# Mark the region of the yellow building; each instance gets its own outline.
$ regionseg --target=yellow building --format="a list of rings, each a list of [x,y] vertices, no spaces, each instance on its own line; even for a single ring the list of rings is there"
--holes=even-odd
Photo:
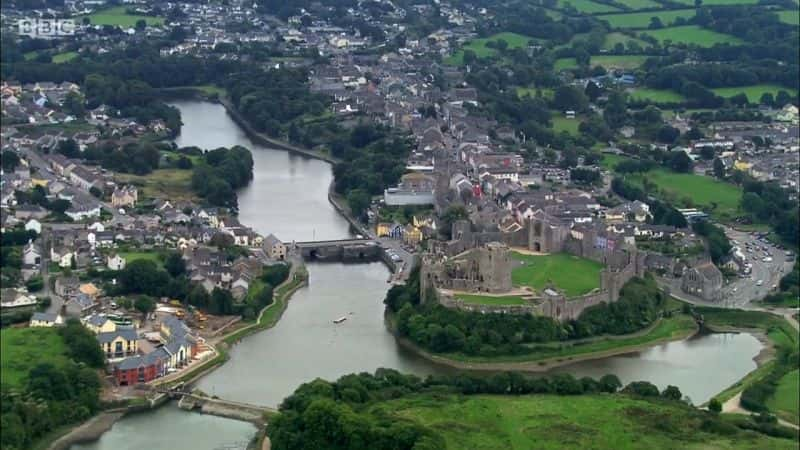
[[[136,330],[132,328],[122,328],[112,332],[104,332],[98,333],[96,337],[105,355],[108,359],[121,358],[136,355],[138,351],[138,336]]]
[[[103,333],[111,333],[115,332],[117,328],[116,323],[107,318],[106,316],[97,314],[92,315],[81,319],[84,325],[90,330],[96,334]]]
[[[390,235],[391,225],[390,223],[378,223],[376,226],[376,235],[379,237],[385,237]]]
[[[423,237],[422,231],[418,228],[410,224],[405,227],[405,231],[403,235],[403,239],[405,243],[409,245],[414,246],[421,242]]]
[[[737,160],[734,164],[734,168],[737,170],[744,171],[748,171],[752,166],[752,164],[745,161]]]
[[[32,178],[31,176],[31,184],[34,186],[40,186],[45,188],[49,185],[50,180],[33,176]]]

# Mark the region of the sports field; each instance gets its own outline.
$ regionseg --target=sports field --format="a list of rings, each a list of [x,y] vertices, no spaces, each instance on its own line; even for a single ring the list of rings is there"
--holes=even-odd
[[[628,70],[640,67],[648,57],[647,55],[601,55],[591,57],[590,65],[593,67],[598,65],[610,70],[613,69],[624,69]]]
[[[595,449],[599,450],[674,449],[760,450],[768,448],[779,450],[796,448],[796,442],[790,439],[778,439],[733,428],[725,434],[703,431],[703,414],[690,406],[677,402],[638,399],[619,394],[615,395],[599,394],[572,396],[534,395],[519,396],[469,395],[441,394],[418,394],[378,403],[371,408],[381,417],[389,415],[420,424],[443,438],[448,450],[477,450],[504,449],[508,450]]]
[[[164,22],[164,18],[160,17],[137,15],[130,15],[126,13],[127,6],[118,6],[112,8],[106,9],[93,13],[88,16],[92,25],[115,25],[125,28],[134,27],[137,21],[143,19],[149,26],[162,25]]]
[[[581,121],[577,118],[573,119],[569,119],[565,117],[559,113],[557,113],[551,118],[553,131],[557,133],[562,133],[560,132],[565,131],[571,135],[576,136],[579,134],[579,128]]]
[[[743,41],[737,37],[716,32],[693,25],[682,26],[643,31],[640,35],[646,34],[653,37],[663,44],[668,40],[675,44],[681,43],[689,45],[696,45],[702,47],[711,47],[717,44],[727,43],[732,44],[741,44]]]
[[[487,38],[482,38],[473,40],[464,45],[461,49],[452,55],[445,59],[446,63],[452,65],[463,65],[463,50],[472,50],[478,58],[488,57],[495,54],[496,50],[486,46],[487,43],[502,40],[508,43],[508,48],[521,48],[526,47],[533,38],[519,34],[510,32],[503,32],[491,36]]]
[[[783,86],[775,84],[759,84],[757,85],[735,87],[717,88],[711,89],[714,93],[722,97],[728,98],[743,93],[746,95],[750,103],[759,103],[761,96],[765,93],[770,93],[775,97],[779,91],[783,90],[793,96],[797,94],[796,90]]]
[[[589,14],[603,13],[619,11],[618,8],[605,4],[594,2],[590,0],[558,0],[557,5],[558,8],[566,9],[569,5],[577,10],[577,11]]]
[[[568,297],[573,297],[585,294],[600,287],[600,273],[603,267],[601,263],[563,253],[547,255],[527,255],[512,251],[512,258],[523,263],[512,270],[512,281],[514,285],[531,287],[537,290],[542,290],[551,282],[559,289],[565,292]]]
[[[767,401],[767,405],[772,412],[776,413],[786,420],[796,424],[800,423],[799,417],[800,415],[800,370],[795,369],[782,377],[773,396]]]
[[[522,305],[528,303],[519,296],[491,296],[467,294],[456,294],[456,298],[462,300],[466,303],[472,304],[491,305],[498,305],[502,306],[509,305]]]
[[[602,15],[598,16],[598,19],[607,21],[611,27],[618,28],[647,28],[651,22],[651,18],[658,17],[664,26],[668,26],[674,22],[676,18],[682,18],[687,19],[695,16],[695,9],[677,9],[679,10],[657,11],[645,12]]]
[[[5,328],[0,331],[0,384],[15,388],[21,388],[25,382],[28,372],[35,366],[41,363],[47,362],[57,365],[65,363],[70,359],[66,356],[66,346],[55,328],[36,327],[38,328]]]
[[[683,95],[671,90],[643,88],[637,88],[629,94],[632,100],[644,101],[648,100],[654,103],[677,103],[685,101],[686,99]]]

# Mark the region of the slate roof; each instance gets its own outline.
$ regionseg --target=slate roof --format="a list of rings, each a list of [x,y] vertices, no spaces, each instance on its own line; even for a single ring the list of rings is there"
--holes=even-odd
[[[111,342],[117,338],[117,337],[121,337],[127,341],[138,340],[138,335],[135,329],[131,328],[121,328],[116,331],[112,332],[108,332],[98,333],[96,337],[99,343],[106,343]]]

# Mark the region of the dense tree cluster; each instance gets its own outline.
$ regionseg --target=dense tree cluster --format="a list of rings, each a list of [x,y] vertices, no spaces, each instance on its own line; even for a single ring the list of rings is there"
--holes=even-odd
[[[164,150],[165,144],[157,144],[146,141],[133,142],[120,146],[112,141],[105,141],[101,144],[89,146],[83,153],[83,158],[90,162],[96,163],[107,169],[118,172],[145,175],[158,168],[161,156],[160,150]]]
[[[492,313],[486,314],[470,312],[445,307],[436,302],[421,303],[419,292],[419,273],[415,270],[406,285],[392,287],[387,294],[385,304],[393,312],[397,332],[423,348],[438,353],[462,353],[468,355],[486,356],[515,355],[549,351],[553,348],[539,347],[533,344],[581,338],[605,334],[627,334],[644,328],[660,317],[664,302],[664,296],[657,287],[654,280],[634,278],[623,287],[618,301],[610,304],[603,303],[586,309],[577,320],[561,323],[548,317],[539,316]]]
[[[195,166],[191,182],[191,186],[194,191],[212,205],[233,207],[237,206],[236,190],[248,184],[253,179],[253,162],[252,155],[248,149],[240,146],[234,146],[229,149],[223,148],[208,151],[204,155],[205,164]]]
[[[781,187],[775,182],[762,182],[749,177],[744,177],[742,184],[743,194],[740,202],[742,209],[748,213],[754,222],[768,223],[783,240],[796,247],[800,241],[800,225],[798,215],[798,202],[790,197],[789,192]]]
[[[693,230],[699,235],[705,238],[708,246],[708,250],[712,260],[716,264],[721,263],[722,259],[729,254],[732,246],[728,238],[725,234],[722,228],[708,221],[702,220],[692,224]]]

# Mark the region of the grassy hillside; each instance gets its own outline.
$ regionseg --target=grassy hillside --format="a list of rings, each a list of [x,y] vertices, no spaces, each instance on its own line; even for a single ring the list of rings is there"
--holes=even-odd
[[[13,388],[21,388],[25,384],[27,373],[36,365],[45,362],[49,362],[57,365],[66,363],[69,359],[66,354],[66,347],[63,340],[54,328],[5,328],[0,331],[0,383]]]
[[[449,450],[466,449],[614,449],[786,449],[797,448],[792,440],[771,438],[751,432],[732,430],[724,434],[703,431],[703,413],[676,402],[637,399],[622,395],[598,394],[566,397],[549,395],[517,396],[478,395],[473,396],[427,394],[411,396],[378,404],[372,410],[390,414],[423,425],[443,437]]]

